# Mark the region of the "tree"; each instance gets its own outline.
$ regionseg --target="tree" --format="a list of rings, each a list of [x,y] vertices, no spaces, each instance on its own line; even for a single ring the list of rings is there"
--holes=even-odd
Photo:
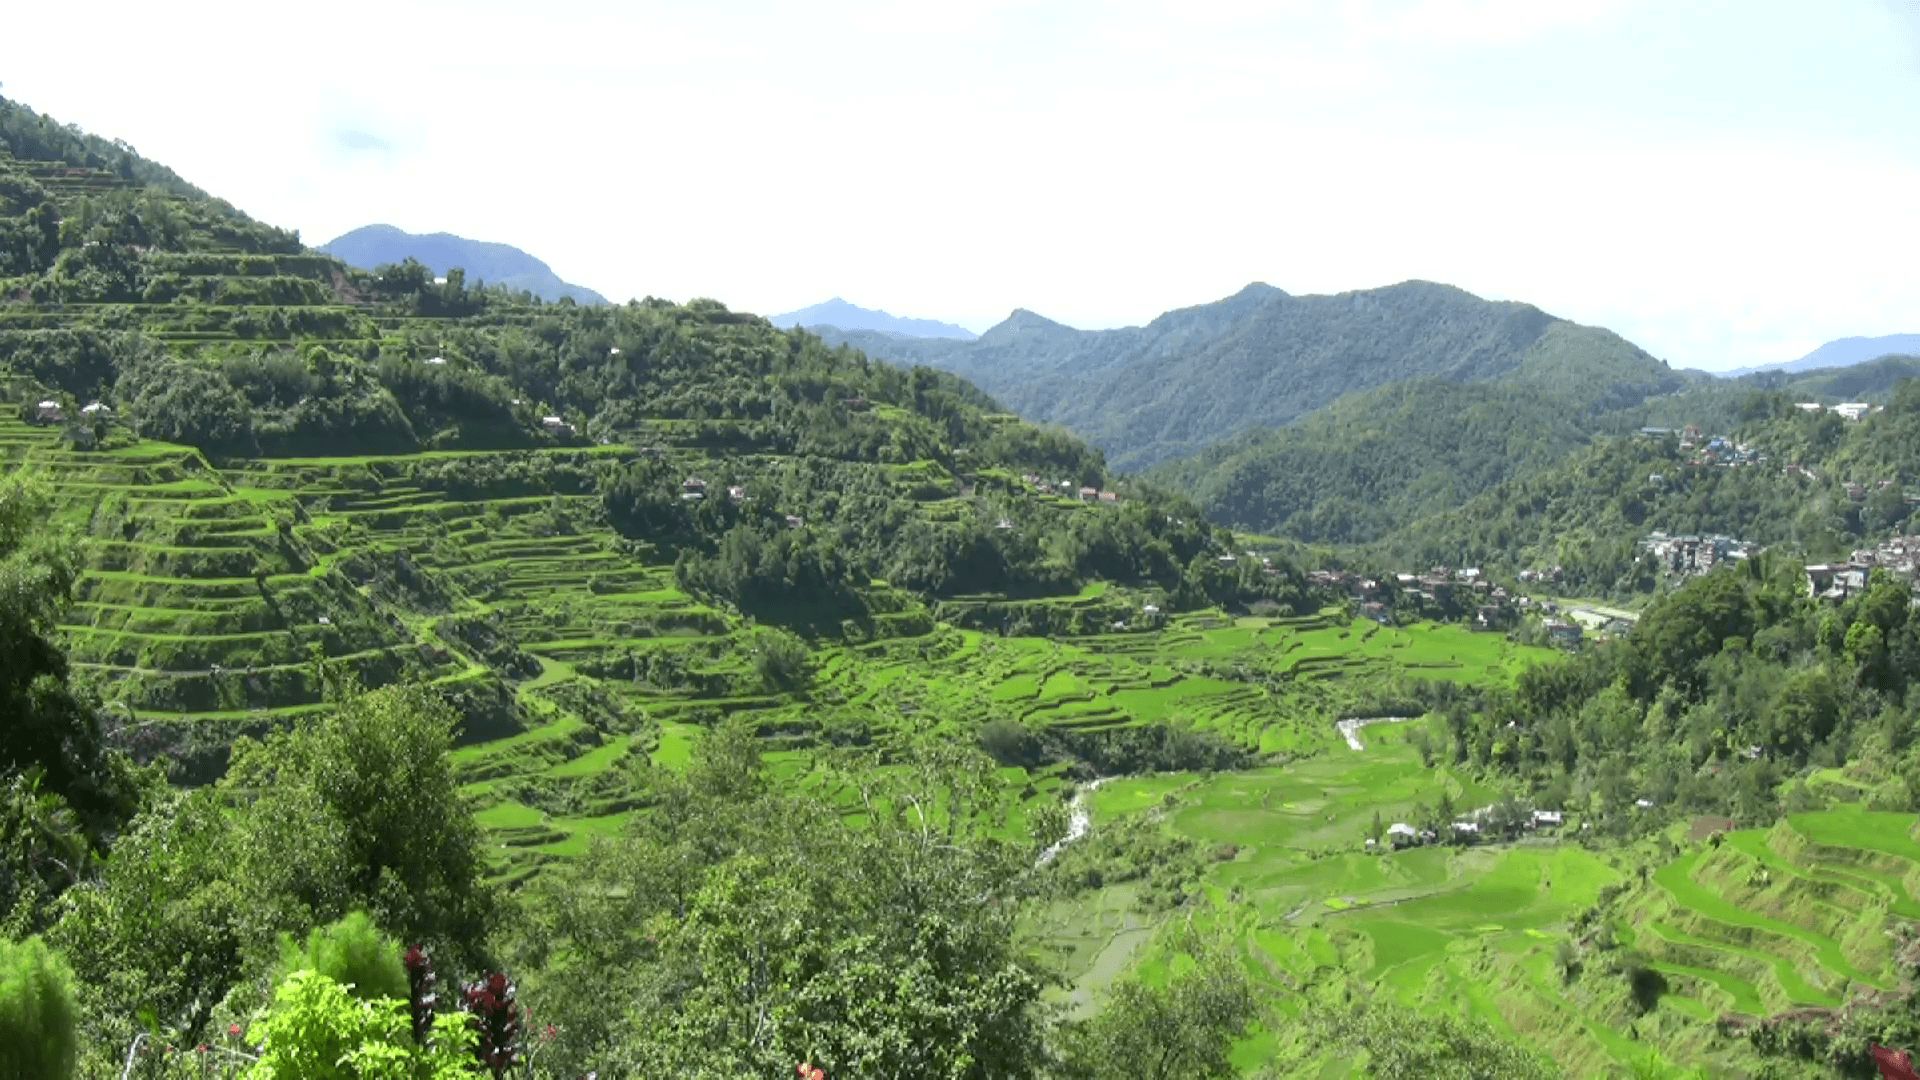
[[[359,1000],[337,982],[314,971],[304,970],[292,973],[276,991],[272,1007],[258,1027],[263,1047],[260,1058],[245,1075],[250,1080],[466,1080],[472,1076],[474,1031],[458,1011],[435,1018],[432,1039],[423,1046],[414,1040],[406,1001],[394,999]]]
[[[66,657],[51,639],[77,576],[72,546],[43,526],[51,504],[47,490],[17,473],[0,482],[0,778],[36,772],[38,790],[64,800],[77,813],[89,837],[97,841],[132,814],[135,802],[133,775],[124,757],[108,752],[96,708],[69,687]]]
[[[364,907],[381,929],[411,943],[427,943],[479,967],[495,902],[483,881],[482,839],[469,802],[460,794],[449,756],[459,717],[431,687],[403,683],[368,692],[348,683],[322,719],[259,742],[244,739],[235,744],[231,768],[220,789],[244,807],[236,848],[237,872],[277,928],[296,929],[340,918],[353,908]]]
[[[1376,809],[1373,814],[1368,835],[1376,846],[1382,842],[1385,834],[1385,826],[1380,812]]]
[[[686,775],[655,775],[648,812],[621,838],[606,842],[534,885],[513,951],[525,1000],[560,1032],[544,1058],[562,1071],[720,1078],[791,1071],[795,1061],[812,1060],[832,1076],[948,1078],[1031,1075],[1043,1055],[1038,1001],[1043,978],[1013,939],[1018,880],[1031,868],[1031,845],[999,838],[981,814],[992,763],[969,753],[914,751],[894,770],[850,767],[837,778],[862,820],[847,822],[841,806],[808,792],[768,783],[750,732],[731,726],[704,738]]]
[[[378,932],[365,912],[355,911],[330,926],[314,929],[302,947],[289,935],[282,938],[280,967],[283,975],[302,970],[318,972],[343,986],[354,997],[365,1001],[380,998],[404,999],[409,997],[410,981],[398,945]]]
[[[271,911],[248,900],[246,881],[237,875],[231,823],[217,791],[205,789],[189,793],[164,793],[132,820],[93,886],[70,892],[51,938],[71,959],[85,989],[85,1027],[91,1043],[123,1044],[134,1035],[134,1017],[144,1011],[181,1042],[191,1044],[203,1036],[214,1009],[241,976],[246,946],[292,926],[271,922]]]
[[[1401,1006],[1374,1002],[1361,1005],[1349,1012],[1321,1016],[1313,1027],[1313,1036],[1321,1045],[1366,1053],[1367,1074],[1378,1077],[1417,1077],[1423,1080],[1547,1080],[1560,1074],[1549,1062],[1517,1044],[1506,1041],[1484,1023],[1452,1016],[1444,1012],[1418,1013]]]
[[[1151,986],[1135,978],[1118,983],[1103,1010],[1091,1021],[1068,1028],[1065,1040],[1066,1075],[1081,1080],[1218,1080],[1240,1075],[1230,1058],[1233,1042],[1246,1034],[1263,1009],[1254,983],[1239,960],[1219,943],[1197,945],[1197,956],[1164,986]]]

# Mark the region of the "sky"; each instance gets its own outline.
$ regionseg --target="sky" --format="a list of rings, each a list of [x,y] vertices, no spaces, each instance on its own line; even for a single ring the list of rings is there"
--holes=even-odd
[[[210,0],[168,6],[110,0],[89,4],[83,49],[72,46],[72,12],[46,3],[11,12],[0,50],[0,94],[130,145],[199,186],[316,244],[370,222],[515,244],[608,297],[716,298],[736,309],[775,314],[829,299],[983,329],[1021,307],[1083,329],[1141,324],[1163,311],[1226,297],[1253,280],[1305,295],[1432,279],[1617,331],[1675,366],[1714,369],[1791,360],[1836,337],[1920,331],[1920,0],[1056,0],[731,2],[339,0],[315,9]]]

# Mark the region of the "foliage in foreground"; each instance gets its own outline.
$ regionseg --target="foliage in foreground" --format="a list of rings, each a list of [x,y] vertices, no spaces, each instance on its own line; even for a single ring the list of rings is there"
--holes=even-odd
[[[73,975],[67,965],[36,936],[16,945],[0,936],[0,1080],[59,1080],[72,1074],[77,1053]]]
[[[337,982],[310,969],[293,972],[276,990],[273,1007],[260,1026],[263,1046],[260,1058],[246,1074],[248,1080],[461,1080],[473,1076],[475,1033],[464,1015],[456,1013],[437,1018],[426,1046],[415,1044],[407,1001],[389,998],[362,999]]]
[[[302,970],[313,970],[346,988],[357,999],[406,998],[410,991],[410,980],[399,953],[392,941],[381,934],[364,911],[354,911],[332,925],[313,930],[302,947],[289,934],[281,938],[281,966],[289,974]]]

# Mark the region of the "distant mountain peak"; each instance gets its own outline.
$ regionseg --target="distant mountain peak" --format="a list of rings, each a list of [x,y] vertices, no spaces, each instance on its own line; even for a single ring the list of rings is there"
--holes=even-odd
[[[1420,280],[1332,295],[1293,296],[1257,280],[1222,299],[1166,311],[1142,326],[1080,331],[1022,307],[972,342],[893,340],[873,332],[831,335],[882,359],[945,369],[972,381],[1019,416],[1075,431],[1107,453],[1109,465],[1128,471],[1182,456],[1251,428],[1282,426],[1353,392],[1420,377],[1459,383],[1504,381],[1556,387],[1599,385],[1619,399],[1678,384],[1664,365],[1604,330],[1576,327],[1525,303],[1484,300],[1454,286]]]
[[[929,319],[899,317],[880,310],[861,308],[836,295],[827,301],[794,311],[768,317],[769,321],[778,327],[830,327],[844,331],[867,330],[913,338],[948,338],[971,342],[977,336],[961,326]]]
[[[1874,337],[1850,336],[1829,341],[1799,359],[1787,362],[1739,368],[1723,373],[1729,377],[1763,371],[1806,372],[1820,369],[1850,367],[1893,355],[1920,355],[1920,334],[1895,334]]]
[[[468,239],[449,233],[413,234],[389,224],[373,224],[353,230],[315,249],[357,267],[370,270],[413,257],[440,275],[455,267],[463,269],[470,283],[479,281],[524,290],[550,302],[569,296],[577,303],[604,304],[608,301],[596,291],[562,281],[544,261],[508,244]]]

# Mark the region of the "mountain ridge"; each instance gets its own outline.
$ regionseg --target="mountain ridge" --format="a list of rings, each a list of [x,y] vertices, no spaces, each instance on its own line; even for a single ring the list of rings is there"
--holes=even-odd
[[[606,298],[594,290],[563,281],[544,261],[510,244],[475,240],[443,232],[417,235],[387,224],[374,224],[355,229],[317,247],[316,251],[339,258],[348,265],[367,270],[413,258],[441,274],[458,267],[474,280],[530,292],[550,303],[569,297],[577,303],[607,304]]]
[[[801,327],[805,328],[828,327],[840,330],[863,330],[912,338],[930,338],[972,341],[978,337],[973,332],[957,325],[930,319],[895,316],[883,311],[859,307],[836,296],[830,300],[793,311],[767,317],[774,326],[784,328]]]
[[[1140,469],[1177,458],[1249,430],[1277,428],[1351,393],[1430,374],[1454,382],[1489,381],[1519,370],[1535,348],[1553,353],[1552,367],[1574,374],[1589,357],[1604,366],[1637,368],[1629,383],[1656,384],[1678,378],[1667,365],[1603,328],[1588,328],[1578,341],[1548,336],[1551,327],[1576,325],[1518,301],[1488,301],[1451,285],[1415,280],[1368,290],[1300,297],[1257,281],[1220,300],[1168,310],[1141,326],[1095,331],[1078,330],[1021,307],[972,342],[898,339],[863,331],[825,330],[823,336],[893,363],[935,366],[966,378],[1028,420],[1061,426],[1088,439],[1120,470]]]
[[[1802,372],[1847,367],[1880,359],[1887,356],[1920,354],[1920,334],[1894,334],[1877,336],[1849,336],[1828,341],[1798,359],[1782,363],[1757,365],[1734,369],[1720,374],[1729,378],[1764,372]]]

